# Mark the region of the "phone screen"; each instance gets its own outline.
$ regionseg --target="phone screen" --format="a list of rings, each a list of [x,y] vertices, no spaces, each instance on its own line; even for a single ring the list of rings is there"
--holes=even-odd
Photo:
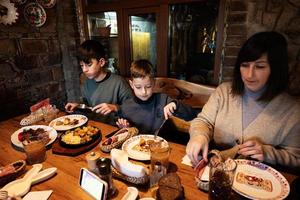
[[[102,180],[98,178],[98,177],[87,170],[85,169],[81,169],[80,183],[81,187],[93,197],[98,200],[101,200],[105,198],[105,185]]]

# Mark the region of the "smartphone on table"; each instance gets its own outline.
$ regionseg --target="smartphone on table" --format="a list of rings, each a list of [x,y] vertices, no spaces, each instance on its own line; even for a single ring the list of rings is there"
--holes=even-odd
[[[81,168],[80,171],[80,176],[79,181],[80,187],[84,190],[92,197],[97,200],[104,200],[107,198],[107,194],[108,186],[106,182],[93,173],[87,169],[85,168]]]

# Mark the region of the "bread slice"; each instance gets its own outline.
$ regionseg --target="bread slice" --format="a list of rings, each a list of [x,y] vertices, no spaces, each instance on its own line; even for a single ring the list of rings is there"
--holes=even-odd
[[[178,175],[175,173],[169,173],[160,178],[158,185],[159,187],[157,191],[157,196],[158,200],[176,200],[183,199],[184,197],[183,187],[181,185],[180,179]]]

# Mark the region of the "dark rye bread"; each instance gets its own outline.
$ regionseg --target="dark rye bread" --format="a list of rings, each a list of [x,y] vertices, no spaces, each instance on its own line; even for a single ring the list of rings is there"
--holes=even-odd
[[[180,179],[178,175],[175,173],[169,173],[160,178],[160,179],[158,183],[159,189],[158,187],[157,194],[157,199],[160,200],[177,200],[184,199],[184,193],[183,188],[181,185]]]

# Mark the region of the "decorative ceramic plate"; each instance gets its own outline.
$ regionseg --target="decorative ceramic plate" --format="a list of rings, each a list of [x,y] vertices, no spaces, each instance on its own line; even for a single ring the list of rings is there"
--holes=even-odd
[[[138,160],[145,161],[150,160],[150,151],[140,151],[135,148],[140,143],[141,139],[145,140],[146,141],[150,140],[154,140],[154,135],[137,135],[125,141],[122,146],[122,150],[126,151],[127,152],[129,157],[133,159]],[[168,144],[168,142],[162,138],[158,136],[157,135],[157,139],[161,140],[165,143]]]
[[[23,127],[20,129],[14,132],[11,136],[11,141],[14,145],[18,147],[23,148],[23,145],[21,141],[19,141],[18,137],[19,133],[23,132],[24,129],[31,129],[35,130],[39,128],[46,130],[49,134],[50,141],[45,145],[47,146],[54,142],[57,137],[57,131],[51,127],[43,125],[34,125],[32,126],[27,126]]]
[[[24,9],[24,16],[27,22],[31,25],[37,27],[41,27],[46,21],[46,13],[42,6],[40,4],[36,3],[30,3],[26,5]]]
[[[49,123],[49,126],[53,127],[55,130],[60,131],[65,131],[82,126],[83,125],[88,121],[88,118],[86,116],[82,115],[75,114],[73,115],[68,115],[57,118],[53,120]]]
[[[263,200],[276,199],[285,199],[288,195],[290,191],[290,187],[288,182],[282,174],[271,167],[262,163],[255,161],[251,160],[237,159],[236,161],[238,165],[237,167],[233,184],[233,190],[234,190],[241,195],[251,199],[259,199]],[[252,181],[252,185],[247,184],[237,180],[238,178],[238,174],[242,174],[247,177],[248,183]],[[268,185],[271,187],[263,187],[263,185]],[[261,186],[257,186],[258,182]]]
[[[51,8],[55,6],[56,2],[56,0],[38,0],[38,4],[39,3],[45,8]]]

